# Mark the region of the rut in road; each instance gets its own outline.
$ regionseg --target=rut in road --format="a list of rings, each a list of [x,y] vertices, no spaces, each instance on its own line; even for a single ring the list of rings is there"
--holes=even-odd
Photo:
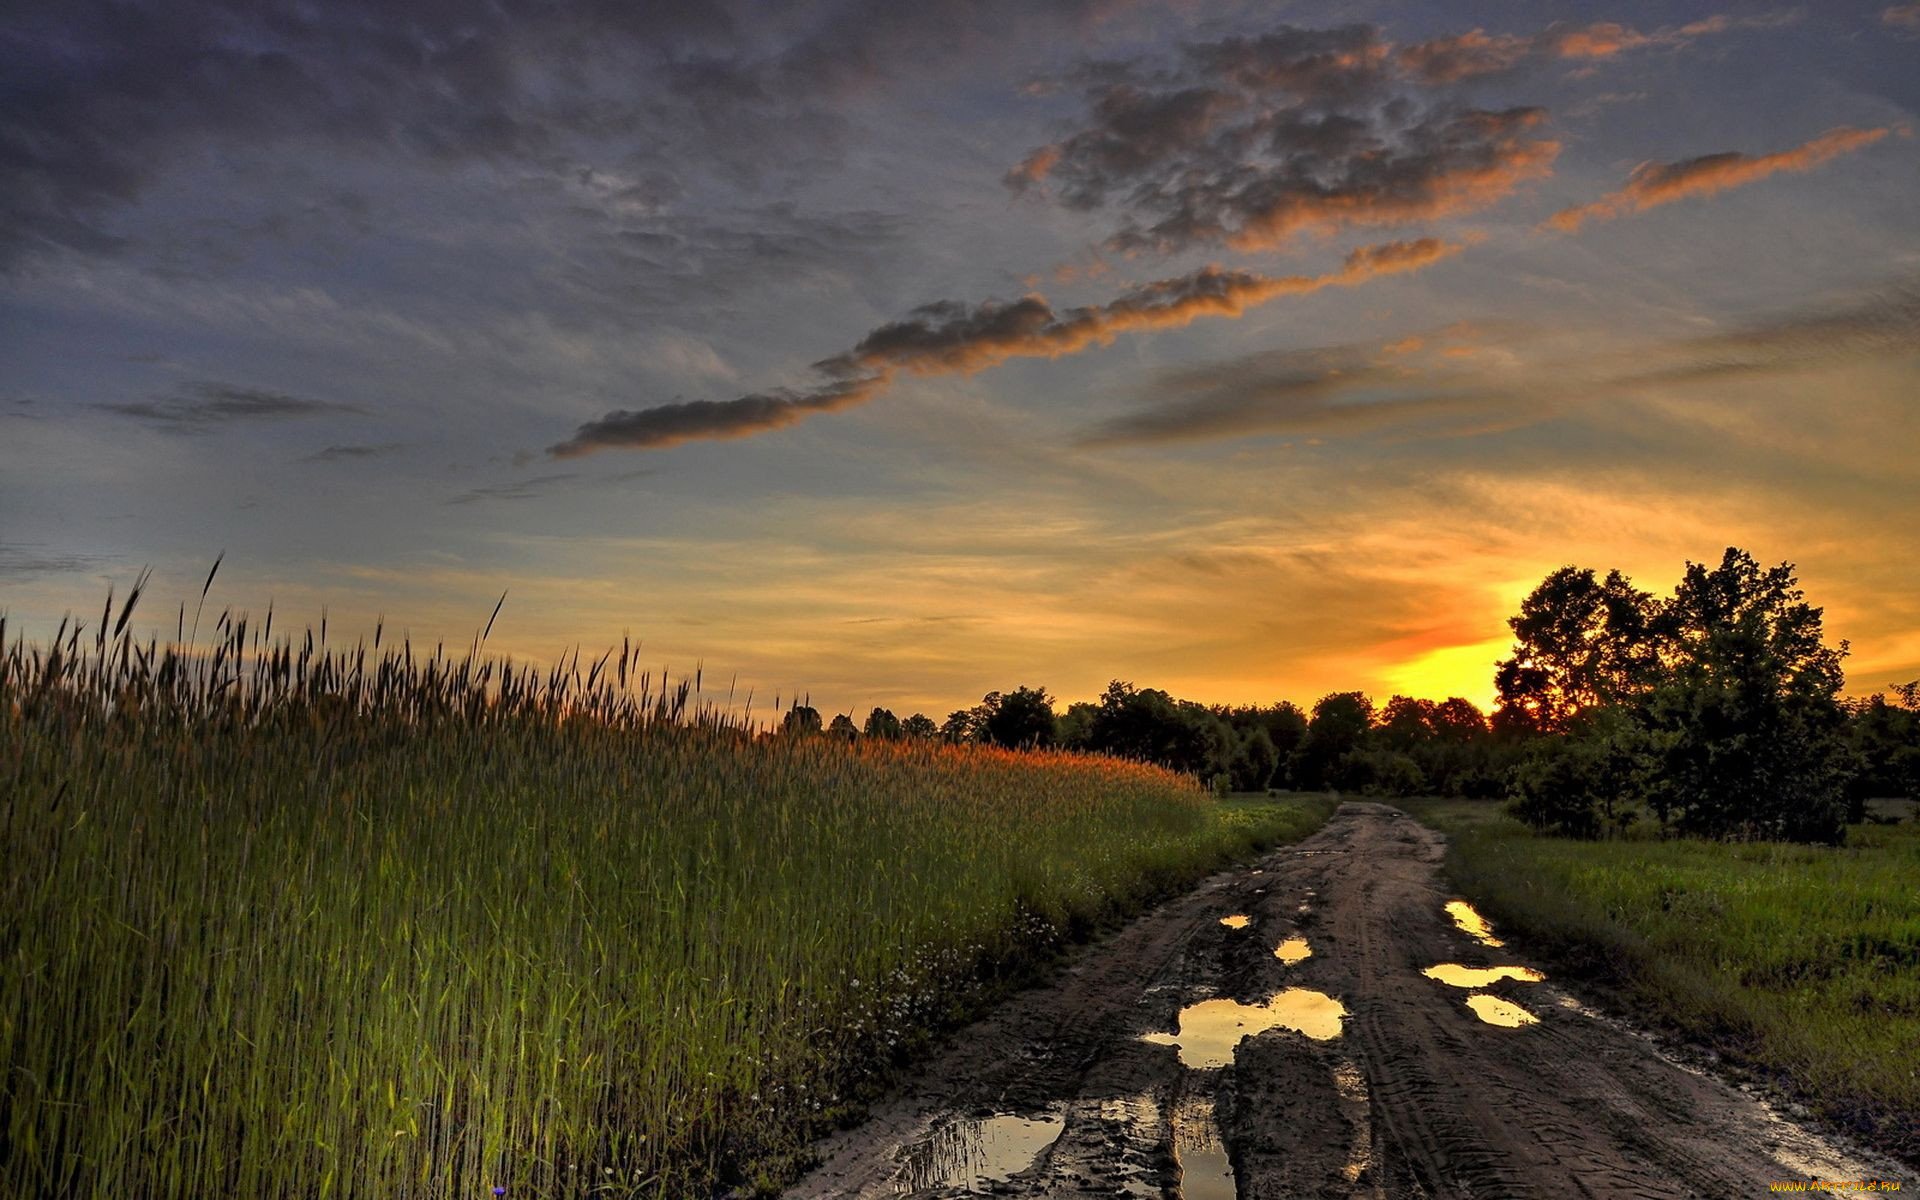
[[[1240,1197],[1646,1197],[1763,1195],[1776,1179],[1902,1179],[1901,1167],[1784,1122],[1742,1091],[1661,1057],[1652,1042],[1576,1000],[1524,957],[1449,915],[1440,874],[1444,837],[1385,804],[1344,803],[1320,833],[1249,866],[1220,874],[1079,953],[1052,983],[1022,992],[958,1034],[863,1124],[819,1144],[820,1166],[787,1194],[796,1198],[865,1196]]]

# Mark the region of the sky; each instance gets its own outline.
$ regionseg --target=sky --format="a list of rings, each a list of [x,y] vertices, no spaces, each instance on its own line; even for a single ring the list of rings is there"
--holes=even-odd
[[[1116,678],[1212,703],[1308,702],[1334,689],[1489,700],[1518,600],[1556,567],[1619,568],[1655,592],[1731,544],[1796,567],[1861,695],[1920,671],[1920,4],[1237,3],[1233,0],[842,0],[808,3],[305,0],[26,1],[0,24],[0,610],[31,637],[151,568],[149,620],[171,619],[225,553],[209,602],[304,624],[467,645],[506,593],[488,648],[539,662],[636,638],[650,661],[767,708],[803,695],[824,711],[945,712],[1022,684],[1085,700]]]

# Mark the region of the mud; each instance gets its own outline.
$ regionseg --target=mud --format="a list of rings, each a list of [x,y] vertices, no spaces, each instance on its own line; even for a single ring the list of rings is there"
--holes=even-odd
[[[1444,838],[1389,806],[1348,802],[1313,838],[1205,883],[1077,954],[1049,984],[1020,993],[956,1036],[862,1124],[818,1145],[821,1166],[787,1193],[793,1197],[998,1195],[1080,1197],[1601,1198],[1764,1195],[1777,1179],[1911,1179],[1901,1167],[1781,1119],[1747,1093],[1665,1058],[1652,1041],[1540,976],[1520,948],[1499,946],[1497,932],[1448,892],[1438,876]],[[1202,1068],[1184,1064],[1187,1013],[1206,1003],[1242,1023]],[[1287,992],[1320,994],[1346,1012],[1321,1038],[1264,1018]],[[1424,973],[1438,963],[1488,973],[1472,994]],[[989,1164],[969,1126],[1017,1136]],[[1275,954],[1275,939],[1308,938],[1313,954],[1288,964]],[[1522,1013],[1531,1023],[1498,1028],[1468,1006]],[[1246,915],[1259,937],[1220,924],[1226,915]]]

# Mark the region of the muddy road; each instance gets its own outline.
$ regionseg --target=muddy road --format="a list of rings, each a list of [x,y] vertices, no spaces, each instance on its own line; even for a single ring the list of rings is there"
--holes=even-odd
[[[1776,1116],[1738,1089],[1662,1058],[1652,1042],[1577,1000],[1452,900],[1439,875],[1445,839],[1394,808],[1350,802],[1314,837],[1213,879],[1077,954],[1051,984],[1021,993],[957,1035],[862,1125],[820,1144],[821,1165],[787,1194],[793,1197],[994,1195],[1068,1197],[1657,1197],[1765,1195],[1772,1180],[1904,1179],[1901,1167],[1834,1144]]]

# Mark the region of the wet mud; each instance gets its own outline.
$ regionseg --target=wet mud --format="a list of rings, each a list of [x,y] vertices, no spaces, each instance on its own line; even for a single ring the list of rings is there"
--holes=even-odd
[[[990,1195],[1214,1200],[1228,1197],[1471,1198],[1763,1195],[1773,1180],[1903,1178],[1898,1166],[1779,1118],[1747,1093],[1665,1058],[1653,1042],[1552,982],[1440,880],[1444,838],[1384,804],[1346,803],[1314,837],[1207,882],[1078,953],[1049,984],[1022,992],[952,1038],[862,1124],[818,1145],[819,1167],[787,1193],[795,1198]]]

